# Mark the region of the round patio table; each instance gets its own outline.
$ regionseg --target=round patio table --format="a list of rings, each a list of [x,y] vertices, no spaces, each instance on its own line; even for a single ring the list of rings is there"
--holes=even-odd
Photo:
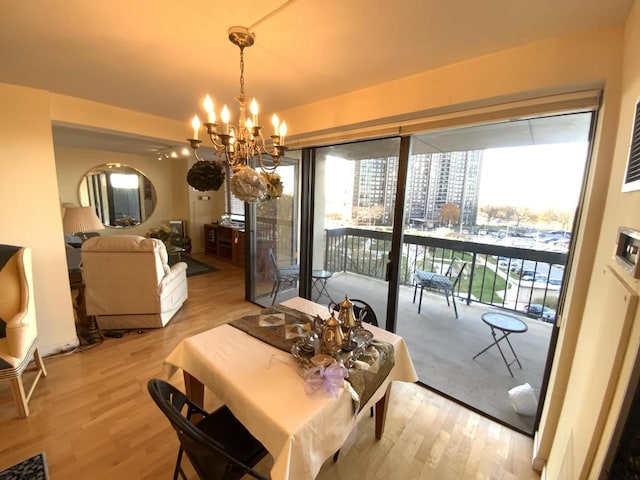
[[[527,331],[528,327],[526,323],[518,318],[504,313],[489,312],[481,316],[482,321],[490,327],[493,340],[493,342],[473,357],[474,360],[483,353],[495,345],[498,349],[507,368],[511,376],[514,377],[510,366],[515,362],[522,370],[522,366],[508,337],[513,333],[523,333]],[[514,357],[512,361],[508,362],[500,345],[500,341],[506,341]]]
[[[332,300],[327,290],[326,285],[327,281],[333,274],[333,272],[324,270],[312,270],[312,276],[313,282],[312,289],[316,291],[317,295],[314,301],[317,302],[323,294],[331,301]]]

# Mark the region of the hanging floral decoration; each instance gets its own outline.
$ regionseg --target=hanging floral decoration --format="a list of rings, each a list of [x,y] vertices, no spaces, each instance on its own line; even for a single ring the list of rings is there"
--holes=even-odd
[[[253,169],[245,165],[240,165],[234,169],[234,174],[230,179],[231,191],[237,198],[243,201],[251,203],[264,200],[267,194],[267,185],[263,176]]]
[[[195,189],[200,191],[219,190],[224,182],[225,174],[224,169],[219,162],[209,161],[196,161],[187,173],[187,183]]]
[[[279,199],[282,195],[284,186],[279,174],[272,172],[268,172],[264,171],[259,174],[261,174],[267,186],[267,192],[265,200]]]

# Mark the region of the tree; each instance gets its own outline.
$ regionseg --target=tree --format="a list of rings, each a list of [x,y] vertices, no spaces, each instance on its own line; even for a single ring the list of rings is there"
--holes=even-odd
[[[522,223],[526,223],[535,220],[536,216],[533,212],[526,207],[517,207],[512,209],[513,217],[516,223],[514,227],[519,227]]]
[[[561,211],[559,212],[558,213],[558,221],[560,222],[562,230],[566,231],[572,227],[572,225],[574,218],[574,212],[570,211]]]
[[[369,206],[359,206],[354,208],[356,221],[356,224],[361,225],[381,225],[384,212],[384,206],[380,204],[377,204]]]
[[[540,221],[548,225],[552,225],[558,223],[558,212],[555,210],[548,209],[541,213],[539,217]]]
[[[500,220],[501,222],[505,223],[510,222],[515,220],[515,209],[510,206],[502,206],[496,207],[497,211],[496,214],[496,218]]]
[[[500,210],[501,207],[491,205],[487,205],[479,208],[480,212],[486,219],[486,223],[487,225],[491,224],[492,220],[498,219]]]
[[[460,209],[457,204],[451,203],[445,203],[440,210],[440,218],[441,222],[445,223],[449,226],[457,222],[460,217]]]

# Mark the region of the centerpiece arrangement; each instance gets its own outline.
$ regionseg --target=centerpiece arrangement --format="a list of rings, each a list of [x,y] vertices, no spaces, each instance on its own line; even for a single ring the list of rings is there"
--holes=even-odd
[[[329,307],[330,317],[326,319],[317,316],[314,323],[314,328],[292,346],[292,354],[301,365],[306,368],[321,366],[328,366],[334,363],[342,364],[347,368],[353,367],[358,359],[362,356],[373,340],[373,334],[362,326],[362,317],[364,310],[357,319],[354,313],[353,306],[346,295],[344,300],[338,304],[331,303]],[[333,305],[339,308],[337,318],[334,312]]]
[[[288,352],[300,368],[300,375],[305,379],[304,388],[309,395],[319,390],[325,391],[334,397],[347,388],[351,392],[356,410],[366,403],[392,369],[394,364],[393,344],[373,339],[373,333],[362,326],[366,310],[361,310],[357,318],[354,314],[353,305],[345,295],[345,300],[338,304],[329,304],[329,316],[326,320],[283,305],[275,305],[264,309],[257,315],[249,315],[233,321],[229,324],[283,351]]]

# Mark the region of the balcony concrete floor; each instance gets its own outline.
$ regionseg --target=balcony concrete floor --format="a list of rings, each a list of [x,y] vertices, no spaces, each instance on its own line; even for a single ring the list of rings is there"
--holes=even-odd
[[[528,325],[528,332],[512,334],[509,338],[522,364],[522,370],[515,363],[511,366],[513,378],[509,373],[495,345],[473,361],[474,355],[493,342],[490,329],[481,319],[483,313],[500,309],[476,303],[467,306],[462,300],[457,301],[459,319],[455,318],[453,307],[448,307],[444,295],[424,291],[421,313],[417,313],[418,305],[413,303],[413,287],[401,286],[399,294],[397,333],[405,338],[420,381],[431,388],[526,434],[532,434],[534,426],[534,416],[519,415],[514,409],[508,391],[514,387],[529,383],[538,399],[540,391],[553,325],[523,315],[514,314]],[[387,283],[382,281],[350,273],[335,273],[327,282],[327,289],[333,301],[341,301],[345,295],[367,301],[374,309],[380,322],[384,322],[387,300]],[[278,294],[277,303],[297,295],[297,289],[291,289]],[[502,346],[508,361],[513,359],[507,344],[502,342]],[[323,295],[317,303],[327,304],[330,300]],[[514,312],[502,311],[509,314]]]

